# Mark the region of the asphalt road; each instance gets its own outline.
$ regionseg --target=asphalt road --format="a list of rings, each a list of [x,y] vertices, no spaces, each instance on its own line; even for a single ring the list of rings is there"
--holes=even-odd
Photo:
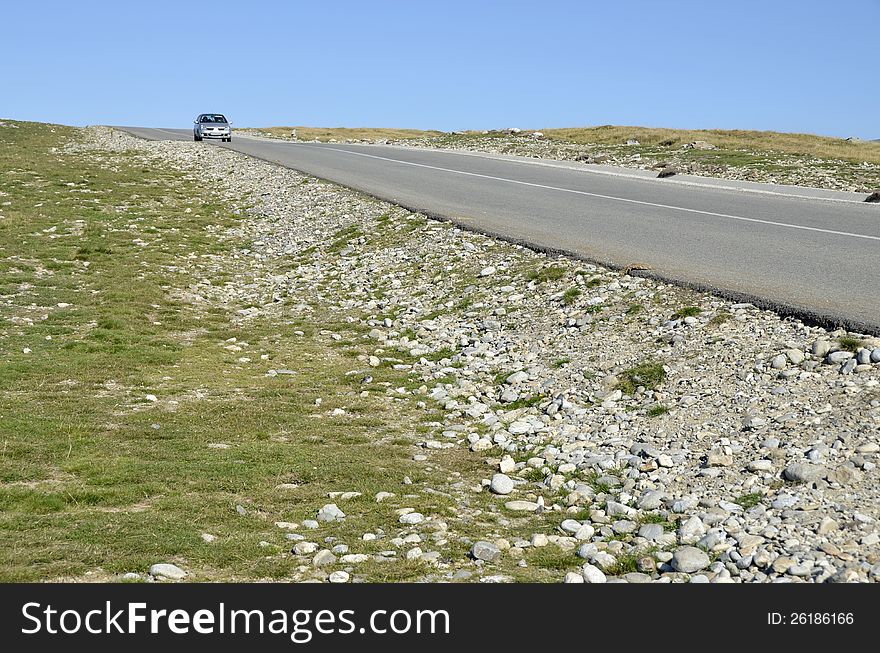
[[[827,325],[842,325],[857,331],[880,334],[880,205],[862,203],[865,195],[680,176],[660,180],[652,173],[578,164],[389,146],[277,142],[237,136],[231,144],[201,142],[200,147],[221,146],[305,172],[435,216],[449,218],[465,227],[545,249],[557,250],[617,268],[635,264],[650,266],[649,276],[717,293]],[[125,128],[131,134],[154,140],[191,140],[190,130]]]

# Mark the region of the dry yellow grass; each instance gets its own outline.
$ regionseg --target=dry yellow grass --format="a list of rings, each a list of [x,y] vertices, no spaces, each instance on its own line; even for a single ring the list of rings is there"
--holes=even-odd
[[[698,140],[706,141],[723,150],[745,150],[761,152],[775,152],[820,158],[880,164],[880,142],[866,141],[847,141],[843,139],[806,134],[740,130],[690,130],[607,125],[592,127],[541,129],[547,138],[556,141],[583,144],[623,144],[629,139],[637,139],[643,145],[650,146],[673,140],[675,146]],[[344,141],[348,139],[363,140],[405,140],[451,136],[441,131],[385,128],[329,128],[276,126],[248,130],[286,139],[290,138],[291,130],[296,129],[299,140]],[[452,138],[471,138],[481,136],[481,131],[468,131]]]
[[[294,127],[279,126],[275,127],[260,128],[255,130],[260,132],[267,133],[279,138],[290,138],[291,131],[295,129],[299,140],[318,140],[324,142],[334,139],[338,141],[343,141],[347,139],[365,140],[376,140],[380,139],[397,140],[421,138],[442,135],[440,131],[426,131],[410,129],[376,128],[347,128],[343,127],[323,128],[298,126]]]
[[[550,129],[541,130],[548,139],[577,143],[616,144],[625,143],[627,139],[638,139],[642,145],[655,145],[668,140],[674,140],[676,145],[698,140],[704,140],[722,149],[744,149],[756,151],[771,151],[810,156],[825,159],[839,159],[860,162],[880,163],[880,143],[868,141],[847,141],[843,139],[804,134],[740,130],[683,130],[609,125],[593,127]]]

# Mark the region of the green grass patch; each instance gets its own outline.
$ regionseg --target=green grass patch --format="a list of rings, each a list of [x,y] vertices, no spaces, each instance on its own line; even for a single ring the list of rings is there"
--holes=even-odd
[[[688,317],[695,317],[699,315],[704,311],[698,307],[691,306],[680,309],[672,315],[672,319],[682,319]]]
[[[655,389],[666,379],[666,373],[662,364],[655,362],[646,362],[628,369],[618,375],[620,382],[619,388],[626,394],[633,394],[638,387],[642,386],[646,389],[651,390]]]
[[[722,310],[717,313],[710,319],[709,324],[711,326],[719,326],[729,321],[733,317],[731,313]]]
[[[628,308],[625,315],[634,316],[644,311],[644,306],[640,304],[631,304]]]
[[[848,336],[844,336],[837,339],[837,343],[839,348],[844,351],[855,352],[864,346],[864,341],[859,338]]]
[[[664,405],[657,404],[649,408],[646,412],[647,416],[652,417],[658,417],[668,413],[670,410],[670,408]]]
[[[540,394],[532,396],[521,398],[513,402],[503,405],[504,410],[516,410],[516,409],[532,407],[537,405],[546,399],[546,395]]]
[[[562,296],[562,300],[561,300],[564,305],[570,305],[574,303],[577,298],[581,296],[582,292],[578,287],[572,287],[565,291]]]
[[[528,279],[538,284],[554,281],[558,281],[564,277],[566,273],[566,267],[552,265],[551,266],[543,267],[537,270],[533,270],[526,275]]]
[[[733,501],[741,506],[745,511],[760,504],[763,498],[762,493],[750,493],[739,496]]]

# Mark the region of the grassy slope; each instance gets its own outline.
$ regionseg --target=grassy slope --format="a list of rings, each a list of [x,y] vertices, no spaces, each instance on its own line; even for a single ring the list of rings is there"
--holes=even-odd
[[[443,416],[416,408],[411,398],[389,400],[380,382],[396,388],[413,382],[389,366],[374,369],[374,392],[362,397],[359,378],[345,374],[359,364],[350,358],[366,351],[362,329],[317,310],[306,319],[271,313],[243,322],[235,320],[241,305],[213,306],[184,299],[195,284],[251,283],[245,257],[231,257],[241,243],[222,235],[241,219],[186,176],[134,153],[52,151],[81,137],[75,129],[18,122],[18,128],[0,126],[0,357],[0,574],[0,581],[111,579],[126,571],[144,572],[152,562],[175,562],[190,572],[190,580],[302,579],[297,568],[310,560],[291,556],[284,531],[273,522],[311,519],[333,491],[360,491],[363,497],[339,503],[349,518],[310,537],[320,543],[329,532],[361,554],[389,549],[388,539],[362,543],[361,534],[383,528],[390,536],[400,530],[395,509],[405,506],[450,521],[450,529],[467,538],[485,537],[495,517],[484,510],[492,498],[466,490],[469,514],[484,517],[456,521],[457,498],[427,491],[457,480],[470,489],[491,473],[480,455],[458,448],[432,452],[430,466],[412,461],[413,441],[434,429],[427,423]],[[558,580],[559,564],[575,569],[580,560],[570,554],[534,549],[524,570],[507,557],[494,569],[522,580]],[[422,579],[433,569],[418,562],[358,564],[356,575],[374,582]],[[562,514],[527,519],[520,533],[554,532]],[[444,560],[463,562],[468,546],[455,537],[441,550]],[[295,375],[265,376],[269,367],[294,369]],[[372,497],[379,490],[399,495],[378,505]],[[331,345],[319,333],[326,328],[343,337]],[[345,407],[346,417],[329,417],[335,407]],[[202,542],[203,532],[218,537],[212,544]]]
[[[258,321],[237,329],[230,321],[232,311],[201,309],[171,298],[203,274],[194,265],[187,271],[176,265],[187,256],[215,257],[232,248],[211,234],[234,223],[234,217],[176,174],[132,160],[105,158],[106,168],[83,156],[50,154],[48,148],[76,136],[71,130],[22,124],[22,128],[2,130],[3,217],[0,221],[0,266],[3,282],[0,389],[0,512],[0,529],[10,537],[0,552],[0,579],[27,580],[73,576],[98,567],[108,572],[141,571],[155,561],[175,560],[202,578],[285,577],[292,563],[276,555],[285,543],[273,521],[310,518],[332,490],[362,490],[365,503],[379,490],[396,489],[405,473],[420,478],[409,458],[410,443],[377,444],[374,439],[397,428],[391,414],[339,387],[348,363],[308,338],[291,335],[297,325]],[[297,376],[265,377],[265,367],[237,362],[243,354],[257,360],[265,352],[280,366],[296,367]],[[352,416],[340,421],[311,417],[315,396],[325,396],[324,411],[345,402]],[[349,520],[346,530],[371,529],[377,517]],[[249,343],[239,353],[225,349],[230,336]],[[299,483],[303,489],[278,491],[276,484]],[[203,531],[219,537],[210,547],[201,541]],[[249,516],[238,516],[237,504],[245,505]],[[210,448],[209,443],[229,444],[229,449]]]
[[[644,145],[657,145],[661,142],[671,140],[677,145],[699,140],[706,141],[722,149],[732,150],[741,149],[757,151],[771,151],[829,159],[838,159],[862,162],[880,163],[880,143],[859,141],[855,142],[835,138],[803,134],[740,130],[687,130],[618,126],[600,126],[595,127],[542,130],[548,138],[565,142],[607,144],[620,144],[629,139],[637,139]]]

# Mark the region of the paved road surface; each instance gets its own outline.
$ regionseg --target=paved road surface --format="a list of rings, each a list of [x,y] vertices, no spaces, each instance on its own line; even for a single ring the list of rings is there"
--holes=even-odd
[[[198,147],[222,146],[318,176],[415,209],[452,219],[467,227],[544,248],[559,250],[612,266],[649,265],[654,276],[692,287],[707,289],[826,324],[842,324],[856,330],[880,334],[880,205],[862,203],[865,195],[681,176],[659,180],[652,173],[578,164],[392,146],[291,143],[237,136],[231,144],[201,142]],[[125,128],[129,133],[149,139],[191,140],[190,130]]]

